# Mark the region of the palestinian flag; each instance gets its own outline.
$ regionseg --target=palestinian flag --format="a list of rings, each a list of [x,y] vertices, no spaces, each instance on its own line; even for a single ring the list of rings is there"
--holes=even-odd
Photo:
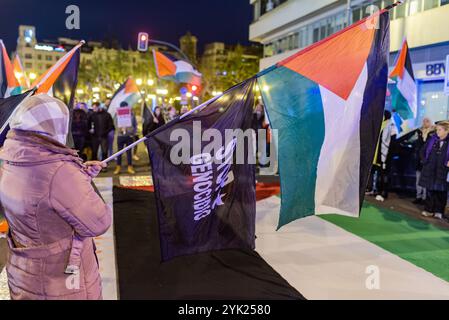
[[[36,94],[46,93],[55,97],[63,101],[68,107],[72,115],[78,79],[78,72],[80,60],[80,47],[86,42],[82,41],[68,52],[54,65],[37,79],[32,85],[33,88],[36,87]],[[73,146],[73,139],[70,130],[68,137],[67,145],[71,147]],[[71,123],[69,124],[69,131],[71,127]]]
[[[393,70],[390,74],[390,78],[396,81],[396,85],[392,91],[392,106],[401,117],[404,120],[414,119],[417,115],[417,89],[414,76],[410,54],[409,48],[406,40],[405,39]]]
[[[156,194],[161,246],[161,256],[164,261],[180,256],[216,250],[242,248],[250,250],[254,248],[255,216],[255,165],[247,161],[249,151],[245,150],[241,162],[233,161],[237,156],[237,138],[227,139],[227,130],[247,130],[252,128],[255,79],[250,79],[229,90],[220,97],[205,104],[201,110],[178,119],[152,132],[148,140],[148,148]],[[215,147],[211,150],[208,142],[200,137],[213,131],[222,134],[218,137],[214,136]],[[184,133],[182,141],[172,138],[178,136],[180,132]],[[182,152],[183,161],[173,160]],[[180,148],[187,149],[185,153]]]
[[[278,228],[303,216],[334,213],[358,217],[363,199],[382,122],[388,76],[389,32],[389,18],[388,11],[383,10],[303,50],[260,74],[259,83],[272,128],[279,130],[279,167],[281,180],[282,198],[281,213]],[[379,29],[374,27],[378,23]]]
[[[118,108],[119,108],[121,103],[125,101],[127,102],[129,106],[133,106],[141,97],[141,95],[138,87],[134,80],[130,77],[120,86],[113,96],[108,110],[112,117],[114,117]]]
[[[28,77],[27,77],[24,69],[19,56],[16,54],[13,61],[13,67],[15,76],[19,83],[22,88],[27,88],[27,90],[30,86],[30,83]]]
[[[153,49],[154,60],[158,77],[165,80],[169,80],[174,81],[178,83],[185,83],[193,85],[200,86],[201,84],[202,74],[195,69],[191,64],[185,61],[176,58],[168,54],[164,54]]]
[[[8,97],[9,98],[0,98],[0,149],[3,145],[7,134],[9,130],[9,122],[13,115],[15,110],[20,106],[21,102],[29,96],[33,94],[33,90],[25,93]]]
[[[20,85],[15,76],[14,71],[13,65],[12,65],[6,49],[4,44],[2,40],[0,40],[0,97],[6,98],[12,95],[20,94],[21,90]]]

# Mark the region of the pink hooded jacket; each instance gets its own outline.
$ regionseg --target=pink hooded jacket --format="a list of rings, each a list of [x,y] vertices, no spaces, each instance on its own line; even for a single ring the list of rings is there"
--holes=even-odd
[[[7,265],[8,280],[12,299],[101,299],[101,280],[92,237],[99,236],[107,231],[111,223],[111,210],[94,190],[91,184],[91,179],[83,170],[83,164],[74,151],[48,137],[25,131],[11,130],[0,153],[0,159],[4,161],[0,171],[0,197],[10,229],[8,241],[10,249]],[[78,274],[66,274],[68,266],[80,267]]]

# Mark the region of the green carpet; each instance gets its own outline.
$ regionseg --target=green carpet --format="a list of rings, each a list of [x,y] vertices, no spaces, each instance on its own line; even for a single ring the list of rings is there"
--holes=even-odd
[[[449,281],[449,230],[440,229],[424,221],[419,220],[394,211],[374,206],[369,204],[365,204],[362,210],[361,217],[357,219],[338,215],[322,215],[321,218],[338,226],[404,259],[444,280]]]

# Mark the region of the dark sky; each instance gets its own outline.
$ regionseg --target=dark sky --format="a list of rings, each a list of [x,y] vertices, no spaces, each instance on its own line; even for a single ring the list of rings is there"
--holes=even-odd
[[[27,24],[36,26],[37,40],[41,41],[45,39],[53,40],[61,36],[89,40],[102,40],[107,37],[116,37],[126,49],[129,44],[136,49],[137,35],[139,31],[146,31],[155,39],[167,41],[178,44],[179,37],[189,31],[198,37],[201,52],[204,44],[209,42],[220,41],[232,44],[239,43],[248,44],[248,31],[252,16],[252,10],[248,0],[123,0],[117,1],[97,0],[0,0],[0,39],[4,40],[9,51],[13,51],[16,46],[19,24]],[[65,11],[66,7],[71,4],[78,5],[81,13],[81,30],[67,30],[65,26],[67,15]]]

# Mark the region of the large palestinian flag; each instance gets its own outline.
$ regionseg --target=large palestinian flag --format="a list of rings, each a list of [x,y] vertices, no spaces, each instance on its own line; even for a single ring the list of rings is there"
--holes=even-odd
[[[414,76],[410,54],[407,42],[405,39],[399,54],[394,68],[390,74],[390,78],[396,81],[396,85],[391,92],[392,96],[392,106],[401,117],[404,120],[414,119],[417,115],[417,89]]]
[[[315,214],[327,214],[334,213],[358,217],[382,122],[388,74],[389,32],[388,11],[382,11],[349,27],[334,35],[303,50],[260,74],[259,83],[272,128],[279,130],[279,164],[282,192],[282,202],[279,227],[299,218]]]

